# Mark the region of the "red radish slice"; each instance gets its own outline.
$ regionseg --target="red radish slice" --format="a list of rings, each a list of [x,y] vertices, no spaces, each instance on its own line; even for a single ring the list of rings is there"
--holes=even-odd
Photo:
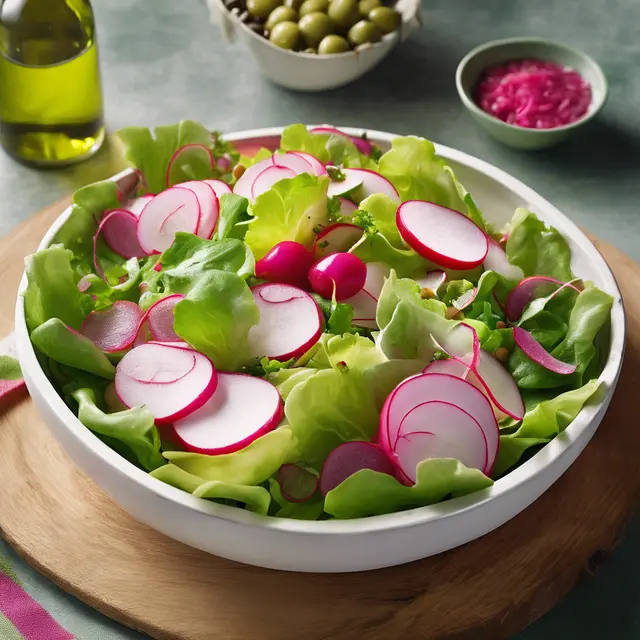
[[[338,197],[340,204],[340,215],[346,218],[352,218],[358,207],[355,203],[348,199],[343,197]]]
[[[220,180],[211,179],[209,180],[204,180],[205,183],[210,186],[219,200],[221,196],[227,194],[232,193],[231,187],[226,183]]]
[[[476,368],[481,350],[479,339],[476,330],[464,323],[459,323],[444,336],[440,336],[438,341],[434,336],[434,340],[439,348],[452,358],[457,360],[473,369]]]
[[[345,170],[345,179],[341,181],[331,181],[329,184],[327,194],[328,197],[341,196],[356,190],[362,185],[363,177],[357,174],[353,174],[347,175]]]
[[[132,346],[135,348],[152,340],[152,336],[149,330],[148,323],[146,320],[146,313],[141,320],[140,324],[139,324],[137,333]]]
[[[238,180],[233,188],[233,192],[250,200],[252,200],[252,187],[255,180],[260,174],[261,172],[270,167],[274,167],[272,157],[269,157],[249,167],[246,170]]]
[[[195,350],[191,345],[186,342],[182,341],[161,341],[151,340],[148,344],[158,344],[158,345],[184,349],[191,350]]]
[[[89,279],[89,275],[85,276],[84,276],[78,281],[77,286],[78,290],[83,293],[87,291],[91,286],[91,280]]]
[[[422,256],[445,268],[458,269],[471,269],[483,263],[488,251],[488,240],[486,234],[467,217],[458,212],[430,202],[420,201],[407,201],[399,206],[396,215],[396,221],[400,234],[406,243]]]
[[[251,192],[253,200],[257,199],[261,194],[272,188],[275,184],[284,179],[290,179],[295,177],[296,173],[289,168],[277,166],[271,166],[262,171],[255,180],[252,186]]]
[[[329,135],[335,135],[346,138],[354,144],[360,153],[365,155],[369,155],[372,153],[373,147],[368,141],[361,137],[353,137],[344,132],[329,126],[325,126],[321,127],[315,127],[308,132],[312,134]]]
[[[342,301],[353,296],[364,287],[367,275],[367,270],[365,264],[353,254],[341,252],[333,254],[323,258],[312,267],[309,272],[309,281],[313,290],[326,299],[332,299],[335,290],[335,297],[337,301]]]
[[[150,332],[154,340],[168,342],[181,341],[181,338],[174,332],[174,306],[185,297],[181,294],[173,294],[162,299],[153,304],[147,311],[147,320]]]
[[[469,306],[474,301],[476,297],[478,292],[477,287],[469,290],[456,299],[452,301],[452,306],[459,310],[463,310]]]
[[[128,348],[132,345],[136,337],[140,321],[143,316],[143,312],[137,304],[129,301],[116,301],[107,310],[93,311],[85,318],[81,328],[81,333],[92,341],[100,350],[110,353],[118,352]]]
[[[110,413],[111,412],[117,412],[129,409],[128,407],[121,402],[116,393],[115,388],[115,384],[112,382],[106,386],[104,393],[104,401]]]
[[[400,196],[392,183],[377,172],[367,169],[345,168],[343,171],[348,180],[352,178],[363,183],[358,194],[362,200],[373,194],[383,194],[390,198],[393,202],[400,203]]]
[[[144,207],[153,197],[152,195],[146,195],[128,201],[128,202],[125,208],[132,213],[137,217],[139,217]]]
[[[303,157],[294,153],[288,152],[286,153],[278,153],[274,154],[273,159],[274,166],[289,168],[297,175],[304,173],[314,175],[314,170],[311,164]]]
[[[566,286],[574,290],[579,293],[579,289],[572,284],[563,282],[550,277],[542,276],[532,276],[522,280],[507,296],[506,304],[507,316],[510,321],[517,321],[520,317],[525,308],[534,298],[546,296],[553,292],[558,293],[559,289]]]
[[[288,501],[295,502],[302,502],[312,497],[318,487],[319,481],[317,476],[299,465],[295,464],[284,464],[280,469],[278,475],[278,481],[282,494]]]
[[[427,288],[436,293],[440,286],[442,286],[447,278],[446,272],[439,270],[431,270],[422,278],[417,279],[416,281],[421,288]]]
[[[135,257],[144,256],[145,254],[137,238],[137,228],[138,220],[135,215],[126,210],[120,209],[116,210],[112,210],[103,217],[98,227],[94,240],[94,264],[97,263],[97,240],[101,232],[105,240],[109,247],[119,255],[127,259]],[[102,270],[96,265],[96,270],[102,275]]]
[[[288,152],[298,156],[304,159],[311,165],[314,175],[318,176],[327,175],[326,169],[323,163],[318,159],[314,156],[304,152],[297,151],[293,152]]]
[[[184,182],[186,176],[192,174],[192,171],[185,171],[184,167],[191,164],[190,169],[195,163],[201,171],[210,173],[214,170],[215,164],[215,160],[212,153],[209,148],[201,144],[193,143],[184,145],[175,151],[171,159],[167,168],[165,179],[166,188],[173,187],[176,183]]]
[[[155,196],[144,208],[138,220],[137,235],[141,247],[146,254],[161,253],[172,245],[176,232],[182,231],[195,234],[199,224],[201,214],[199,202],[193,191],[179,187],[172,187]]]
[[[377,329],[376,317],[377,305],[379,297],[386,279],[389,275],[390,269],[386,264],[374,262],[372,263],[366,263],[367,275],[363,289],[354,296],[345,300],[344,302],[353,306],[354,310],[354,316],[352,322],[354,325],[366,328]]]
[[[317,257],[322,257],[336,253],[347,251],[362,238],[364,231],[361,227],[348,223],[337,223],[327,227],[318,233],[314,245],[314,252]]]
[[[256,153],[262,149],[265,148],[271,151],[275,151],[279,148],[281,141],[281,137],[278,135],[269,135],[235,142],[234,145],[236,149],[240,154],[251,157],[255,156]]]
[[[454,359],[447,359],[445,360],[435,360],[428,364],[423,370],[423,374],[432,373],[442,373],[465,379],[471,371],[468,366],[464,364],[464,363]]]
[[[122,359],[117,368],[123,374],[139,382],[158,384],[168,384],[176,382],[192,372],[197,362],[193,350],[176,348],[177,353],[167,352],[167,347],[159,344],[150,342],[137,347]]]
[[[477,365],[474,369],[475,375],[482,384],[491,400],[500,411],[517,420],[521,420],[525,413],[525,407],[519,390],[513,378],[501,362],[486,351],[481,349]]]
[[[523,279],[524,275],[521,269],[517,265],[513,265],[509,262],[505,252],[498,242],[489,237],[488,251],[483,264],[485,269],[494,271],[509,280],[515,281],[519,281]]]
[[[320,491],[324,497],[328,492],[340,485],[346,479],[360,470],[367,469],[394,476],[395,470],[394,466],[386,453],[376,444],[362,441],[345,442],[335,448],[328,456],[322,468],[320,479]]]
[[[217,196],[212,187],[204,181],[189,181],[178,184],[181,188],[188,189],[196,195],[200,206],[201,214],[196,233],[196,235],[206,239],[210,239],[215,229],[219,214],[219,204]]]
[[[403,418],[394,451],[397,463],[404,473],[412,482],[416,482],[416,468],[418,463],[428,458],[455,458],[468,467],[486,471],[488,454],[486,436],[475,418],[459,407],[448,402],[432,401],[417,405]]]
[[[307,290],[309,289],[308,273],[314,261],[313,254],[301,244],[293,241],[282,241],[276,245],[262,258],[256,262],[255,271],[256,277],[274,282],[289,284]]]
[[[199,352],[158,345],[142,345],[129,352],[118,365],[116,369],[115,384],[117,395],[127,407],[146,405],[158,424],[170,423],[185,417],[203,406],[212,396],[218,383],[218,375],[210,360]],[[163,368],[155,371],[154,376],[158,379],[167,379],[179,372],[177,361],[184,370],[188,358],[195,358],[195,364],[189,372],[172,382],[161,383],[141,381],[127,375],[124,371],[132,369],[136,371],[151,371],[145,363],[150,348],[163,351],[161,358],[154,355],[154,363]]]
[[[515,342],[525,354],[529,358],[548,370],[561,375],[568,375],[576,372],[577,366],[559,360],[546,351],[542,345],[527,331],[519,327],[514,327],[513,332]]]
[[[174,431],[186,450],[211,455],[229,453],[243,449],[256,439],[277,427],[283,416],[283,406],[277,389],[269,382],[249,375],[230,373],[218,373],[218,386],[215,392],[203,406],[185,418],[174,422]]]
[[[250,355],[258,357],[265,356],[282,361],[303,355],[316,343],[322,332],[322,314],[315,301],[309,294],[298,288],[286,284],[266,283],[252,287],[252,292],[260,313],[260,322],[249,330]]]
[[[497,454],[499,442],[499,429],[492,407],[487,397],[469,382],[460,378],[440,373],[418,374],[404,381],[387,397],[381,413],[379,432],[380,443],[385,449],[391,451],[395,446],[403,419],[412,409],[420,404],[435,401],[453,404],[469,414],[478,422],[485,436],[487,444],[487,469],[490,470]]]

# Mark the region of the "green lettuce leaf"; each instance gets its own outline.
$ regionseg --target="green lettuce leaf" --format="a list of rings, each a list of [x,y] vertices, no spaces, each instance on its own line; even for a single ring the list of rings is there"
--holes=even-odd
[[[280,148],[283,151],[300,151],[308,153],[314,156],[323,163],[329,162],[331,158],[327,146],[329,136],[310,134],[304,124],[293,124],[284,129],[281,137]]]
[[[261,147],[253,156],[249,156],[244,154],[240,155],[239,163],[246,168],[248,168],[257,163],[265,159],[269,158],[273,155],[273,151],[265,147]]]
[[[389,197],[383,194],[373,194],[365,199],[358,205],[360,209],[366,211],[369,215],[378,232],[384,236],[391,246],[397,249],[406,251],[408,249],[401,237],[396,224],[396,219],[397,204],[392,201]]]
[[[266,375],[265,379],[275,386],[280,394],[281,398],[285,401],[293,389],[299,384],[303,382],[316,373],[318,369],[303,367],[294,367],[296,368],[284,369]]]
[[[193,496],[216,501],[220,500],[225,501],[230,500],[244,504],[247,510],[263,515],[267,515],[271,499],[271,494],[265,488],[257,486],[250,486],[234,484],[215,480],[204,483],[193,491]]]
[[[174,464],[168,463],[155,469],[149,473],[151,476],[169,485],[187,492],[192,493],[201,485],[207,481],[184,470]]]
[[[234,228],[236,224],[246,218],[248,219],[247,212],[249,201],[243,197],[232,193],[222,195],[219,202],[220,206],[220,210],[215,237],[219,240],[223,240],[232,236],[232,234],[237,233]],[[243,238],[246,231],[246,226],[243,226],[240,234]]]
[[[371,262],[381,262],[395,270],[399,277],[406,277],[410,278],[423,276],[427,270],[428,262],[412,249],[398,249],[392,246],[387,238],[380,233],[375,233],[371,235],[366,234],[348,251],[366,263]]]
[[[419,463],[417,470],[417,483],[410,487],[401,484],[392,476],[367,469],[359,471],[348,478],[325,496],[325,511],[337,518],[355,518],[386,514],[433,504],[441,501],[448,496],[459,497],[490,487],[494,482],[478,470],[466,468],[462,463],[453,459],[428,459]]]

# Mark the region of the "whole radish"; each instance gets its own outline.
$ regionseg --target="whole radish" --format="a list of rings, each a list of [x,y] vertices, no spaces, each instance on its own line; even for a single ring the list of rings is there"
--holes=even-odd
[[[282,241],[276,245],[261,259],[257,261],[255,271],[258,278],[274,282],[293,285],[306,290],[309,289],[308,273],[313,263],[313,255],[301,244],[294,241]]]
[[[332,299],[335,286],[335,294],[336,300],[341,301],[353,296],[363,288],[367,277],[367,269],[364,262],[352,254],[348,253],[335,253],[320,260],[309,270],[309,281],[314,292],[327,299]]]

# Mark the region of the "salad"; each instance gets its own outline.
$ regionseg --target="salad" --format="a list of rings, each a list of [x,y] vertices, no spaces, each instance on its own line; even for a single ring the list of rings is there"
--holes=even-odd
[[[309,130],[299,123],[285,128],[276,149],[230,143],[193,121],[154,129],[127,128],[118,132],[125,156],[140,177],[133,193],[121,193],[113,181],[94,183],[75,192],[71,213],[48,247],[26,258],[25,314],[31,339],[45,373],[79,420],[109,447],[155,478],[201,498],[271,516],[313,520],[373,516],[427,505],[490,487],[565,429],[595,394],[608,349],[608,326],[613,297],[572,273],[570,248],[561,234],[522,208],[504,229],[495,229],[427,139],[398,136],[385,154],[364,136],[355,138],[330,127]]]

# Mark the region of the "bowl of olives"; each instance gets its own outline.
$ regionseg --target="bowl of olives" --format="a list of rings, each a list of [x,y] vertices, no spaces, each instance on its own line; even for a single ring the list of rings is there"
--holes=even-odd
[[[219,21],[227,39],[232,40],[237,36],[248,47],[264,75],[276,83],[290,89],[304,91],[320,91],[340,87],[357,79],[377,65],[397,44],[405,39],[421,22],[419,0],[207,0],[213,17]]]

